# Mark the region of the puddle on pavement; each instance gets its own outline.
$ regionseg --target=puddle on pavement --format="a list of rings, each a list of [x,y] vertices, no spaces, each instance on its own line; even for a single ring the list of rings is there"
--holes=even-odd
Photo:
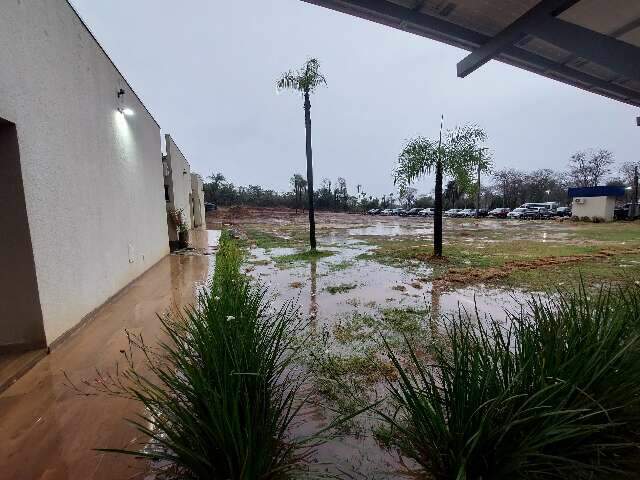
[[[472,287],[451,291],[440,292],[434,289],[428,279],[433,270],[428,265],[416,266],[409,271],[358,257],[375,247],[348,237],[365,229],[351,229],[343,235],[335,231],[318,238],[319,250],[334,252],[330,256],[307,262],[284,263],[276,258],[300,252],[295,248],[252,249],[244,267],[248,274],[269,288],[276,308],[292,299],[297,299],[302,311],[310,317],[315,332],[322,332],[330,338],[326,345],[334,355],[354,354],[349,346],[335,340],[334,329],[338,323],[345,321],[357,314],[379,316],[382,310],[388,308],[426,310],[436,314],[456,313],[460,307],[471,313],[476,307],[481,316],[488,315],[496,319],[504,318],[504,309],[517,306],[525,296],[518,292],[481,287]],[[356,433],[347,434],[318,447],[313,457],[321,470],[335,474],[341,473],[349,478],[373,478],[380,479],[405,477],[410,473],[403,460],[398,454],[381,448],[371,434],[370,421],[365,419]],[[319,430],[329,424],[334,417],[330,411],[316,407],[303,412],[305,433]],[[382,228],[390,236],[397,230],[375,226],[370,229]]]

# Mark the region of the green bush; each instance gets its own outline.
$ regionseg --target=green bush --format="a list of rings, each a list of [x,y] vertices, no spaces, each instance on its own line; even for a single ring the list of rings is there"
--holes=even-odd
[[[168,339],[155,350],[146,346],[140,337],[131,337],[132,349],[127,355],[127,368],[117,376],[101,383],[112,393],[132,397],[145,406],[145,413],[133,423],[138,430],[152,439],[142,454],[154,459],[167,461],[176,473],[176,478],[203,479],[288,479],[306,452],[302,443],[288,437],[288,431],[301,405],[297,397],[302,380],[292,365],[300,346],[298,333],[304,328],[295,305],[289,304],[273,312],[263,289],[256,286],[239,272],[243,254],[228,234],[223,234],[216,258],[215,271],[208,290],[200,294],[195,306],[161,320]],[[134,364],[132,352],[143,352],[142,368]],[[109,450],[140,456],[140,451]]]
[[[592,297],[582,285],[576,292],[561,292],[547,299],[535,298],[521,311],[510,313],[505,324],[461,313],[447,322],[445,340],[436,344],[432,358],[418,357],[412,347],[407,363],[388,350],[400,378],[398,383],[389,382],[389,389],[398,407],[397,413],[379,412],[394,433],[390,436],[405,455],[412,458],[438,479],[473,479],[612,478],[630,471],[638,448],[638,412],[640,393],[640,345],[637,322],[640,317],[640,288],[630,285],[625,287],[604,289]]]

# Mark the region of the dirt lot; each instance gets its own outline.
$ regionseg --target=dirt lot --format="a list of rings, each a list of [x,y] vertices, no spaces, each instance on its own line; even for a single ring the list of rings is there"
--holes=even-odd
[[[311,320],[314,346],[308,354],[316,381],[312,387],[324,406],[328,404],[342,411],[356,410],[362,403],[376,398],[385,387],[383,379],[390,366],[380,341],[381,336],[393,347],[402,350],[405,337],[411,339],[437,334],[431,320],[440,314],[455,314],[461,309],[503,319],[505,309],[517,309],[534,292],[552,291],[559,286],[568,286],[582,280],[593,287],[627,278],[640,279],[640,223],[586,224],[573,222],[445,219],[445,259],[435,261],[432,257],[433,223],[432,219],[387,217],[321,212],[316,215],[319,254],[308,254],[308,215],[284,209],[251,209],[234,207],[210,213],[207,219],[209,229],[232,228],[248,248],[245,271],[270,288],[276,305],[295,300]],[[365,417],[345,427],[344,436],[319,448],[313,460],[334,465],[328,471],[347,473],[354,478],[397,478],[411,473],[411,469],[396,452],[385,449],[376,425]],[[319,408],[305,413],[303,432],[324,427],[334,416],[331,409]]]

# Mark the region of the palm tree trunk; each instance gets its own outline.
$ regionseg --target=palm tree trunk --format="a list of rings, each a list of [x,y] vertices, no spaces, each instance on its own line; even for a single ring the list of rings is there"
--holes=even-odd
[[[306,141],[307,176],[307,183],[309,224],[310,246],[311,251],[316,251],[315,221],[314,208],[313,168],[312,159],[311,132],[311,123],[310,110],[311,108],[309,96],[309,91],[304,91],[304,98],[305,123]]]
[[[441,257],[442,255],[443,231],[442,233],[443,210],[442,185],[443,176],[442,171],[442,163],[439,158],[436,165],[435,180],[435,204],[434,227],[434,256]]]

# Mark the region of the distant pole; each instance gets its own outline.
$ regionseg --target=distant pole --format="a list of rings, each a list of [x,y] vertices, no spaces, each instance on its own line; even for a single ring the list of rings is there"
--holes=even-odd
[[[435,197],[434,234],[434,256],[438,257],[442,256],[443,227],[442,222],[442,212],[443,208],[442,201],[442,176],[443,174],[441,153],[442,147],[442,132],[444,119],[442,114],[441,119],[438,149],[438,155],[436,164],[435,181]]]
[[[638,173],[638,168],[636,165],[634,168],[633,191],[633,197],[631,206],[629,210],[629,214],[631,219],[635,219],[636,215],[638,200],[638,180],[639,182]]]
[[[476,203],[476,207],[475,218],[477,219],[479,218],[480,200],[480,181],[481,167],[481,163],[482,149],[481,151],[480,149],[479,154],[477,173],[477,182]]]

